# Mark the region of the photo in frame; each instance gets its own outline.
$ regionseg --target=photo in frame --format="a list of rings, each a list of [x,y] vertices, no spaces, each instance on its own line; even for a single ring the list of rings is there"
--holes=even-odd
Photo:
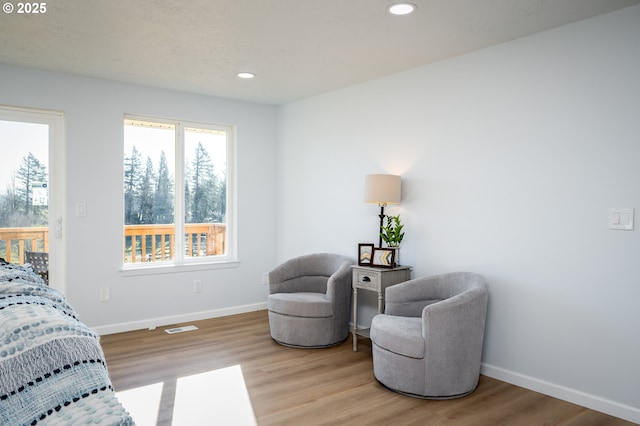
[[[360,243],[358,246],[358,265],[363,266],[371,266],[373,252],[374,248],[374,244]]]
[[[394,267],[395,261],[395,250],[387,248],[374,248],[372,255],[371,266],[390,269]]]

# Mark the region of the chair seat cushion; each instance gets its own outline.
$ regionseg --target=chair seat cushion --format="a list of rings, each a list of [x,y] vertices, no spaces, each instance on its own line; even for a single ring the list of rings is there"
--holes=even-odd
[[[268,295],[268,310],[274,312],[285,315],[313,318],[327,318],[333,316],[332,302],[327,300],[325,293],[301,292],[295,293],[277,293]]]
[[[373,343],[382,348],[394,353],[405,356],[418,359],[424,358],[424,353],[425,343],[422,334],[422,318],[408,317],[404,317],[381,314],[375,316],[372,321],[370,336]]]

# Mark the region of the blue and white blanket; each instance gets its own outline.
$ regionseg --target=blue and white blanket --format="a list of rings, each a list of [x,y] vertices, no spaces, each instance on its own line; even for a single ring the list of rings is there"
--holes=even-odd
[[[97,335],[77,318],[76,313],[60,292],[48,286],[27,266],[11,265],[0,259],[0,425],[74,425],[85,424],[108,425],[133,425],[134,422],[115,396],[108,373],[104,355]]]

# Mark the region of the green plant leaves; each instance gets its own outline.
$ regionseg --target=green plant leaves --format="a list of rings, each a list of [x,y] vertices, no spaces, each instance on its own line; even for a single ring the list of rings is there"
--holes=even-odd
[[[402,241],[404,237],[405,233],[403,231],[404,226],[401,222],[399,214],[395,216],[386,216],[386,225],[383,226],[380,236],[384,240],[388,247],[398,247]]]

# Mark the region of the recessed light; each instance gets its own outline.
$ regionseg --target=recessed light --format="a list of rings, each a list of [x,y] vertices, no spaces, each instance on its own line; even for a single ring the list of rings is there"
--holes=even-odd
[[[250,72],[240,72],[236,75],[240,78],[247,79],[251,79],[255,77],[255,74]]]
[[[411,3],[394,3],[389,6],[388,9],[389,12],[394,15],[407,15],[413,13],[416,9],[416,5],[415,5]]]

